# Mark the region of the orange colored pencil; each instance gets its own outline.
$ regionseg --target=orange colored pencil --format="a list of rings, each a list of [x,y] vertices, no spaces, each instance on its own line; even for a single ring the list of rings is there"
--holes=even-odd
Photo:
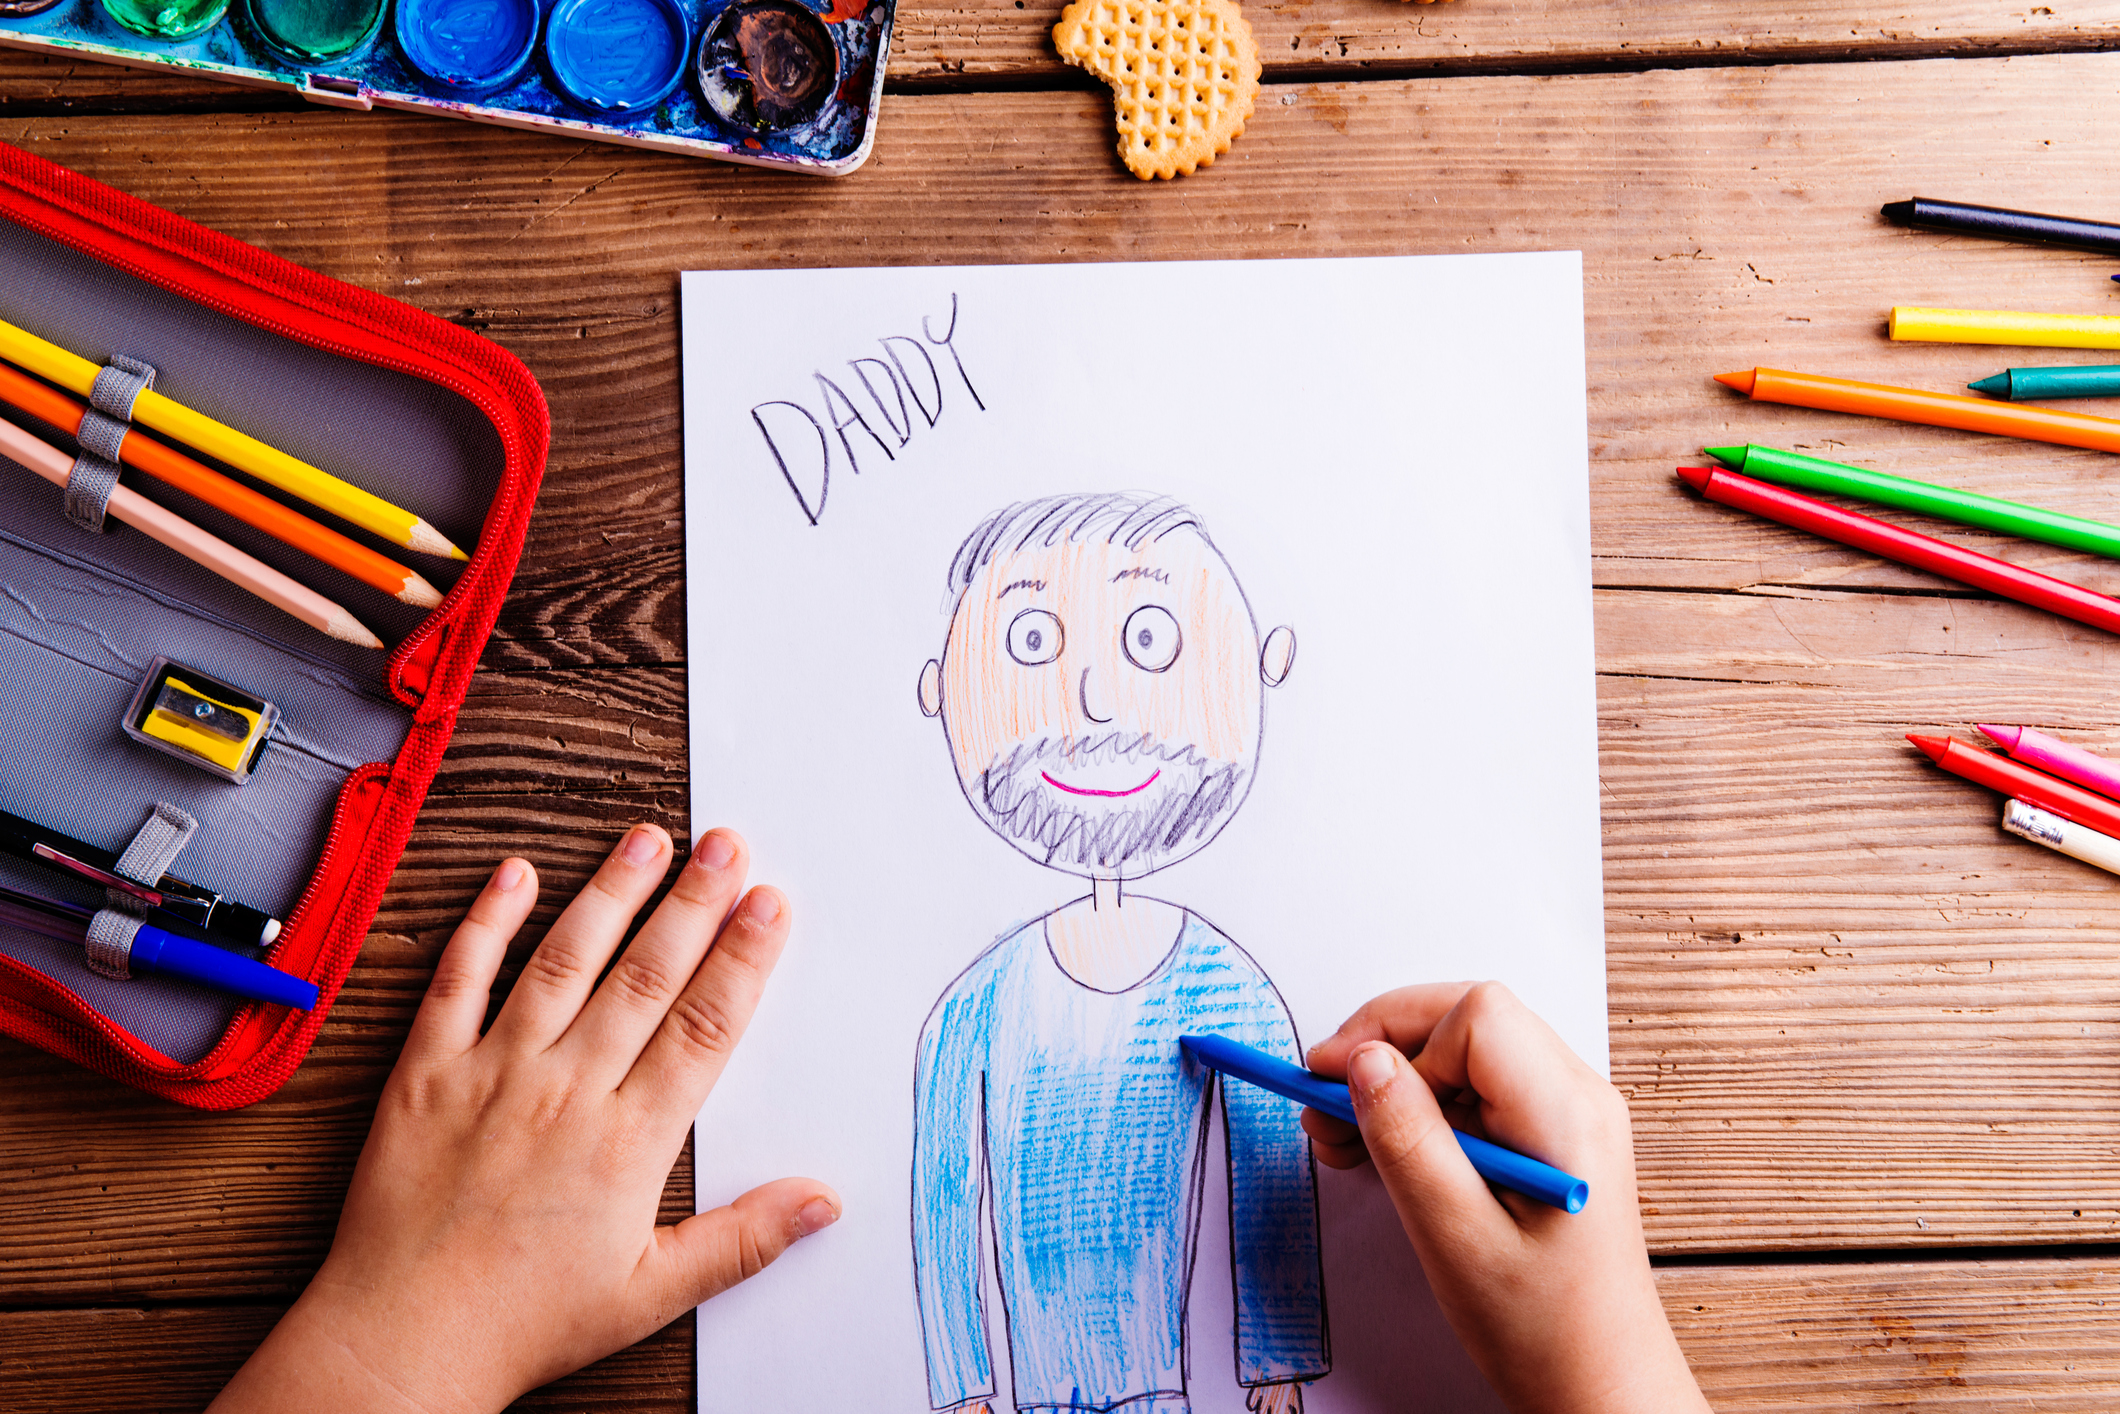
[[[1719,375],[1715,380],[1757,400],[2019,438],[2120,453],[2120,420],[1987,399],[1909,389],[1764,368]]]
[[[118,484],[107,503],[109,513],[134,526],[152,538],[331,637],[365,647],[384,649],[382,641],[339,605],[127,487]],[[63,488],[70,478],[74,459],[9,422],[0,419],[0,454]]]
[[[120,445],[120,460],[408,604],[428,609],[441,603],[439,591],[416,572],[134,430],[127,433]],[[0,362],[0,399],[72,436],[77,435],[85,413],[84,404]]]

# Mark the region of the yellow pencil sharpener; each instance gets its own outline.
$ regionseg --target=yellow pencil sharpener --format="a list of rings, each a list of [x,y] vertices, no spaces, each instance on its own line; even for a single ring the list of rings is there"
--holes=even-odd
[[[206,673],[162,657],[155,658],[120,724],[132,739],[239,785],[249,779],[258,757],[280,716],[278,707]]]

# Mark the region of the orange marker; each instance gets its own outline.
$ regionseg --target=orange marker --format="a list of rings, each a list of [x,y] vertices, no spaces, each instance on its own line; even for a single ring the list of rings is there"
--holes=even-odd
[[[408,604],[427,609],[441,603],[440,593],[418,573],[136,431],[129,431],[119,447],[122,461]],[[84,404],[0,362],[0,399],[72,436],[77,434],[84,418]]]
[[[2120,420],[1972,397],[1923,391],[1764,368],[1718,375],[1715,380],[1757,400],[2019,438],[2120,453]]]

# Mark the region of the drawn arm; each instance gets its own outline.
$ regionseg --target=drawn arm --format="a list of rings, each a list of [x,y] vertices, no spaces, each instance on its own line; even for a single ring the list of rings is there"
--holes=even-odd
[[[1237,1318],[1237,1378],[1244,1386],[1259,1387],[1317,1378],[1331,1369],[1324,1306],[1314,1170],[1307,1140],[1299,1126],[1300,1106],[1253,1085],[1225,1082],[1221,1085],[1230,1159],[1232,1259]],[[1299,1065],[1301,1054],[1293,1024],[1272,984],[1259,975],[1239,1014],[1231,1014],[1214,1030]],[[1250,1407],[1292,1413],[1300,1409],[1300,1396],[1292,1387]]]
[[[994,1393],[981,1293],[982,1257],[979,1230],[980,1201],[985,1179],[983,1157],[984,1034],[986,1013],[978,997],[948,995],[936,1008],[921,1036],[915,1083],[915,1124],[912,1218],[916,1282],[932,1408],[949,1409],[983,1401]]]

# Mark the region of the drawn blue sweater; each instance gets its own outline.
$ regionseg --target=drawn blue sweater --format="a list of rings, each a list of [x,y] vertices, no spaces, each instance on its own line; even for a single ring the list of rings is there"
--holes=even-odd
[[[1293,1025],[1271,982],[1237,945],[1189,912],[1172,951],[1149,978],[1119,994],[1080,985],[1053,960],[1040,919],[1004,938],[963,972],[938,1003],[922,1031],[917,1068],[912,1233],[932,1406],[943,1409],[995,1392],[982,1299],[981,1198],[991,1211],[1018,1408],[1104,1410],[1131,1400],[1182,1400],[1185,1388],[1185,1307],[1203,1187],[1213,1075],[1182,1056],[1180,1034],[1217,1033],[1295,1062],[1300,1054]],[[1313,1169],[1295,1104],[1247,1084],[1226,1087],[1237,1376],[1245,1386],[1316,1377],[1328,1369]]]

